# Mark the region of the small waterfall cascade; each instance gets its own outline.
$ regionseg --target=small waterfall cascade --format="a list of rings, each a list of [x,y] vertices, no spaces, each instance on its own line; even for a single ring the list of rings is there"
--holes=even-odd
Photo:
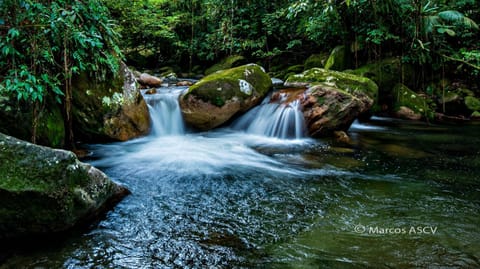
[[[236,130],[243,130],[248,133],[280,138],[283,139],[299,139],[305,137],[305,124],[300,99],[291,97],[296,93],[285,92],[277,92],[270,96],[264,99],[262,103],[232,123],[232,128]]]
[[[187,87],[171,87],[159,89],[157,93],[151,94],[143,94],[145,100],[148,106],[152,123],[152,134],[156,136],[168,136],[183,135],[185,132],[185,128],[181,110],[178,101],[179,96]]]

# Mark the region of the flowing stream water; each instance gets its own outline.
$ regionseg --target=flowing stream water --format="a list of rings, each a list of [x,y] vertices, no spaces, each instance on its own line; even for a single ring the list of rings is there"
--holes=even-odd
[[[176,100],[183,88],[170,88],[147,98],[154,122],[152,135],[128,142],[89,146],[92,156],[87,161],[100,168],[113,179],[127,186],[132,192],[100,221],[88,229],[75,232],[66,237],[18,252],[3,264],[0,268],[427,268],[480,268],[480,125],[440,126],[373,117],[368,123],[354,123],[349,131],[352,141],[350,145],[339,144],[329,139],[318,140],[304,137],[303,132],[270,130],[283,130],[276,122],[290,119],[289,128],[296,126],[303,130],[303,125],[296,122],[294,106],[286,108],[279,105],[266,103],[240,119],[230,127],[202,133],[185,131]],[[256,127],[252,129],[240,127],[247,122]],[[256,123],[255,115],[265,122]]]

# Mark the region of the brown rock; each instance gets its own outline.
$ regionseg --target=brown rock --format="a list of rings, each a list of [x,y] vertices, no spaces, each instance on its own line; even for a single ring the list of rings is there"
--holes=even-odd
[[[339,89],[326,85],[321,84],[311,88],[305,92],[306,96],[302,101],[304,112],[305,122],[310,135],[313,137],[319,137],[332,135],[336,131],[344,131],[348,129],[353,121],[361,114],[369,110],[373,104],[373,100],[366,95],[357,92],[355,96]]]
[[[236,114],[244,112],[260,102],[270,89],[272,84],[269,77],[260,66],[251,64],[217,72],[208,76],[191,86],[188,91],[180,96],[179,102],[185,122],[195,128],[202,130],[208,130],[216,127],[226,122]]]
[[[413,110],[405,106],[400,106],[396,113],[395,113],[397,117],[405,119],[414,120],[420,120],[422,117],[422,115],[414,112]]]
[[[156,94],[157,92],[156,88],[152,88],[148,89],[145,93],[146,94]]]
[[[160,87],[162,83],[162,81],[160,78],[150,75],[146,73],[142,73],[138,79],[138,82],[143,85],[153,87]]]
[[[176,83],[176,86],[192,86],[194,83],[190,81],[180,81]]]
[[[346,132],[342,131],[334,131],[334,137],[337,142],[348,144],[351,142],[350,138]]]
[[[144,135],[148,133],[150,128],[150,118],[148,108],[140,92],[136,86],[136,81],[132,72],[128,69],[126,65],[121,64],[120,72],[110,80],[101,83],[97,83],[85,74],[75,78],[74,83],[74,104],[73,109],[75,137],[85,142],[99,142],[109,140],[119,140],[123,141]]]

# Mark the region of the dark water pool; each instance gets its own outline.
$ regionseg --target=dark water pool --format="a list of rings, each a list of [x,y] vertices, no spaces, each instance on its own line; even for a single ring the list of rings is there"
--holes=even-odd
[[[77,232],[58,242],[50,243],[25,251],[19,251],[4,263],[1,268],[335,268],[480,268],[480,126],[435,126],[389,119],[375,118],[364,124],[355,123],[349,131],[353,143],[344,146],[328,140],[282,140],[251,135],[226,129],[207,133],[145,138],[124,143],[90,146],[94,154],[89,161],[131,190],[132,194],[120,203],[99,222],[85,231]]]

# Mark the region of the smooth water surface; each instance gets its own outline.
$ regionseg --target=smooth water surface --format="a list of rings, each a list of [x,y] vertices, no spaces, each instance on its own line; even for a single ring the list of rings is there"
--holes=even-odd
[[[354,123],[349,132],[353,142],[348,146],[328,140],[300,139],[287,140],[249,134],[227,128],[210,132],[178,135],[151,136],[123,143],[89,146],[93,154],[88,161],[102,169],[112,178],[128,187],[132,193],[89,230],[72,235],[63,241],[26,251],[19,251],[0,268],[419,268],[480,268],[480,126],[435,126],[389,119],[373,118],[369,123]]]

